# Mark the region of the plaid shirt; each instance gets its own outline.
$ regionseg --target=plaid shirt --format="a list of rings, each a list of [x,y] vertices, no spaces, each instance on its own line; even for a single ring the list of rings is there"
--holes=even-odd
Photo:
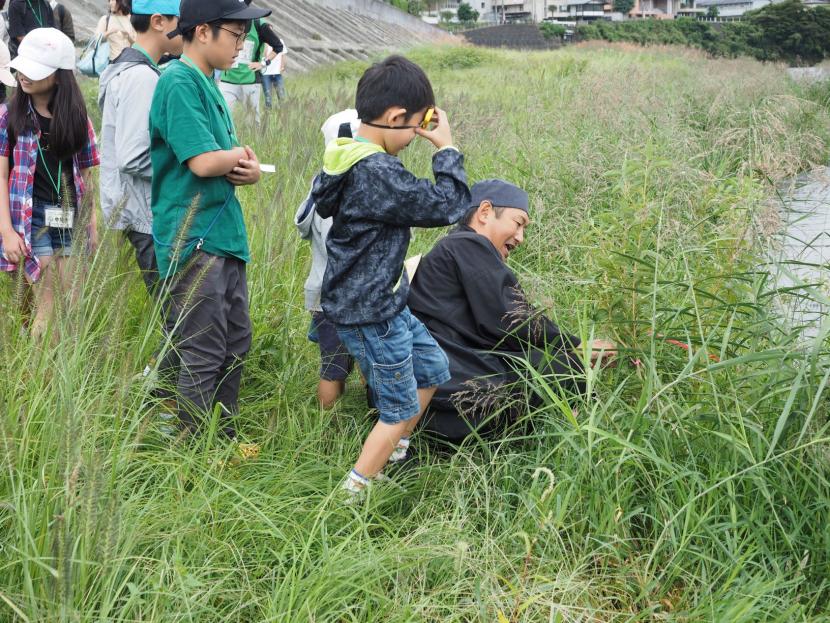
[[[33,187],[38,154],[38,141],[40,137],[40,130],[37,124],[37,118],[30,106],[30,113],[37,129],[18,136],[14,148],[13,167],[10,171],[9,180],[9,207],[13,229],[24,237],[28,257],[24,258],[24,268],[27,276],[33,281],[38,281],[41,269],[39,260],[33,255],[31,246],[32,230]],[[88,141],[85,147],[73,156],[73,174],[78,207],[82,204],[85,188],[81,171],[101,164],[96,145],[96,139],[92,122],[88,119]],[[8,127],[8,108],[3,104],[0,108],[0,156],[9,158],[11,154]],[[17,270],[17,265],[0,256],[0,271],[12,272]],[[12,167],[11,157],[8,165]]]

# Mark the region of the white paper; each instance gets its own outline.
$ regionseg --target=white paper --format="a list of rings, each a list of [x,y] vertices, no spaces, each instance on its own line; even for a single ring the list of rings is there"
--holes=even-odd
[[[276,173],[276,169],[275,165],[269,164],[260,164],[260,168],[261,172],[266,173]]]

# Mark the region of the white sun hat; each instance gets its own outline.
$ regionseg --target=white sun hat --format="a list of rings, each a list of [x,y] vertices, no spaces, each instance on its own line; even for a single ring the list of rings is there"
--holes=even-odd
[[[21,42],[18,49],[18,56],[11,62],[10,66],[30,80],[36,81],[45,79],[60,69],[69,70],[75,70],[75,49],[71,40],[59,30],[52,28],[38,28],[28,33]]]
[[[10,53],[7,45],[0,40],[0,83],[1,83],[9,87],[16,87],[16,81],[10,70]]]
[[[321,128],[324,138],[325,145],[338,138],[339,129],[342,124],[349,123],[351,126],[353,136],[357,134],[361,124],[356,109],[346,109],[330,117],[326,120]]]

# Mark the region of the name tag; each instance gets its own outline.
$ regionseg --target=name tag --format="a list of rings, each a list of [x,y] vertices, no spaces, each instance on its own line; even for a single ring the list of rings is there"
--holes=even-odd
[[[60,208],[47,208],[45,211],[45,225],[50,228],[67,229],[72,229],[74,222],[74,213],[70,210],[64,210]]]

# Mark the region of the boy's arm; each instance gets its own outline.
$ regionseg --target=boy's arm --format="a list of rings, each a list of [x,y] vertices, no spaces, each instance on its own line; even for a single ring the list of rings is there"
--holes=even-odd
[[[116,153],[116,166],[121,173],[148,180],[152,178],[152,166],[150,153],[149,114],[157,77],[149,74],[152,70],[148,69],[144,71],[134,71],[123,77],[130,80],[130,88],[129,101],[120,101],[116,110],[114,126]]]
[[[74,25],[74,21],[71,12],[63,5],[63,22],[64,32],[75,44],[76,40],[76,35]]]
[[[260,21],[257,25],[257,30],[260,40],[271,46],[275,53],[280,53],[283,49],[283,43],[273,30],[270,25],[265,22]]]
[[[246,150],[242,147],[237,147],[230,150],[216,150],[203,153],[190,158],[186,162],[189,169],[195,176],[205,178],[222,176],[230,174],[239,163],[242,160],[246,158]]]
[[[25,3],[11,3],[8,10],[8,31],[10,38],[15,38],[19,43],[25,35],[25,32],[23,23],[24,19]]]
[[[294,221],[297,228],[302,239],[310,239],[315,212],[314,207],[314,202],[310,191],[303,202],[300,205],[295,215]]]
[[[160,116],[164,120],[158,127],[158,131],[174,153],[179,163],[186,165],[195,176],[207,178],[223,176],[232,173],[249,154],[243,146],[224,150],[211,131],[211,121],[207,114],[206,107],[214,104],[205,101],[204,96],[193,82],[181,81],[167,87],[162,97],[154,98],[152,114],[157,120]],[[163,116],[158,112],[162,110],[166,112]]]
[[[438,151],[433,158],[434,185],[430,180],[418,178],[406,169],[401,162],[390,158],[376,159],[384,166],[379,170],[368,169],[365,184],[366,205],[371,206],[371,212],[363,216],[371,219],[399,226],[438,227],[456,223],[468,209],[471,199],[463,163],[463,155],[455,149],[448,148]]]

